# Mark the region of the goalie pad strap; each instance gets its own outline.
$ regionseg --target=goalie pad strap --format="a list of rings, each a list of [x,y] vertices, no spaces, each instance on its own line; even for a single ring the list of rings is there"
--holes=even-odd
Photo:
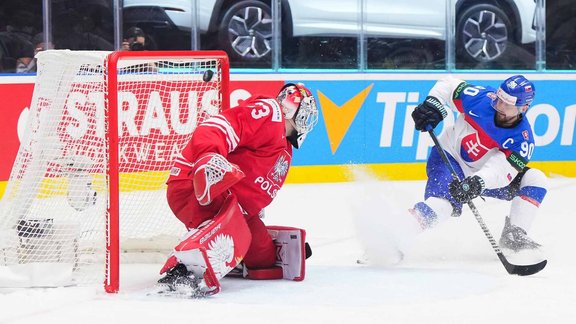
[[[193,183],[195,195],[200,205],[205,206],[211,203],[213,199],[223,193],[246,176],[244,174],[237,165],[230,163],[226,158],[219,154],[210,152],[203,155],[198,159],[194,165]]]

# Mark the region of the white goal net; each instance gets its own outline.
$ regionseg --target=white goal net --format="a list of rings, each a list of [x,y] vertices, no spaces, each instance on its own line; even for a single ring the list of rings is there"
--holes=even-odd
[[[26,128],[0,207],[0,287],[19,287],[81,285],[104,281],[106,291],[118,291],[119,252],[151,252],[168,253],[186,230],[172,214],[166,202],[165,185],[173,160],[187,144],[196,125],[205,118],[228,106],[228,62],[224,53],[216,51],[136,52],[106,52],[54,50],[38,53],[38,72]]]

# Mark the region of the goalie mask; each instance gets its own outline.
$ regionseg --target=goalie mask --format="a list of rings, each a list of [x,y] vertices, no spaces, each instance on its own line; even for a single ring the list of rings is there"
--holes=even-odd
[[[295,148],[300,148],[307,135],[314,127],[318,120],[318,112],[315,99],[309,89],[301,83],[294,84],[290,83],[284,86],[280,91],[277,97],[277,99],[281,106],[285,119],[289,121],[295,128],[295,134],[289,134],[287,138]]]

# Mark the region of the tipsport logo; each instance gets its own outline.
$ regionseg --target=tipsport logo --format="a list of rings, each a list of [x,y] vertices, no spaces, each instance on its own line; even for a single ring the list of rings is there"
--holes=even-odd
[[[381,84],[373,83],[362,89],[350,91],[349,83],[337,83],[337,89],[332,82],[330,92],[316,91],[324,120],[328,139],[332,155],[336,155],[348,136],[362,132],[367,135],[366,142],[368,154],[378,154],[380,150],[397,146],[418,161],[425,160],[433,143],[428,134],[415,131],[411,113],[426,95],[430,87],[428,83],[410,82],[410,88],[419,87],[423,91],[377,91],[383,88]],[[532,106],[526,113],[526,118],[533,127],[535,144],[545,150],[540,151],[567,160],[573,160],[573,150],[566,150],[565,147],[573,147],[576,131],[576,105],[569,101],[553,104],[544,98],[544,102]],[[457,116],[457,112],[452,112],[443,120],[443,128],[438,128],[436,133],[441,134],[441,129],[452,126]],[[358,123],[352,128],[355,119],[364,118],[363,123]],[[370,147],[375,142],[379,143]]]

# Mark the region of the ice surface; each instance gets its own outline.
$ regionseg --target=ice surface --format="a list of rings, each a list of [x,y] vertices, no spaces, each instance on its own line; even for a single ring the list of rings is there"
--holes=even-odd
[[[517,323],[576,323],[576,266],[575,239],[576,217],[571,199],[576,198],[576,179],[555,178],[551,180],[551,188],[529,235],[544,246],[549,263],[543,271],[533,276],[520,277],[507,274],[472,215],[467,208],[460,218],[452,218],[434,229],[420,235],[400,263],[386,266],[359,265],[355,262],[365,254],[355,229],[357,205],[366,201],[366,183],[286,185],[266,213],[265,222],[270,225],[287,225],[305,228],[314,253],[308,261],[306,280],[302,282],[280,281],[255,281],[227,278],[222,281],[222,293],[206,299],[192,300],[146,296],[147,292],[159,277],[157,273],[162,264],[128,264],[121,269],[122,282],[120,294],[106,295],[101,287],[75,287],[44,289],[0,289],[0,323],[273,323]],[[375,217],[394,210],[407,209],[420,199],[424,188],[424,181],[394,182],[370,183],[370,189],[385,195],[393,206],[367,201],[363,207]],[[476,202],[477,208],[495,237],[499,237],[508,208],[507,203],[490,199]]]

